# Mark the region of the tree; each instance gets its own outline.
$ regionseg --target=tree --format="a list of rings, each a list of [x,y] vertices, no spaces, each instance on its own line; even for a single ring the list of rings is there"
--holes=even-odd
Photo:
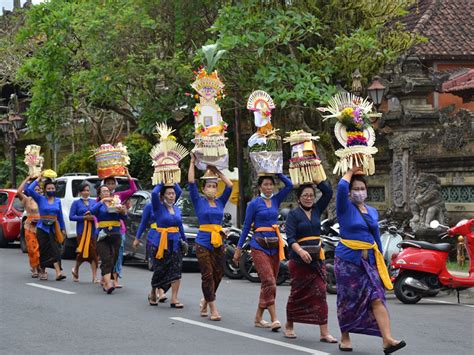
[[[173,112],[190,101],[183,93],[192,76],[191,64],[194,54],[194,46],[205,42],[210,35],[204,30],[209,27],[217,13],[220,2],[205,0],[189,2],[177,1],[118,0],[112,1],[98,0],[70,1],[54,0],[34,7],[26,13],[26,22],[20,32],[19,45],[31,44],[34,49],[24,59],[18,71],[17,80],[30,91],[31,103],[28,109],[29,125],[36,130],[59,130],[64,124],[75,125],[79,122],[86,123],[97,143],[112,142],[117,140],[126,124],[144,134],[151,134],[157,121],[170,120]],[[193,120],[190,112],[184,121],[171,123],[177,127]],[[105,127],[115,127],[112,131],[106,132]],[[115,121],[111,126],[107,121]]]

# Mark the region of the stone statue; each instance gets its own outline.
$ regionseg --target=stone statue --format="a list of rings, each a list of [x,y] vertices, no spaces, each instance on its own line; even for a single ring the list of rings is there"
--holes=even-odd
[[[445,206],[441,191],[440,179],[436,175],[432,174],[421,173],[416,180],[416,194],[415,199],[410,202],[410,207],[413,217],[410,221],[410,226],[415,232],[421,229],[425,229],[429,228],[430,222],[437,219],[443,225],[445,218]]]

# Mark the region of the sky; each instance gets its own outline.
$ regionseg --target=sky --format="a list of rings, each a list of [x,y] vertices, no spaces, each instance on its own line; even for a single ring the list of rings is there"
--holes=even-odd
[[[0,0],[0,15],[1,13],[1,8],[4,7],[6,8],[4,9],[11,10],[13,7],[13,0]],[[45,1],[43,0],[33,0],[33,4],[37,4]],[[21,0],[21,4],[23,5],[26,1],[27,0]]]

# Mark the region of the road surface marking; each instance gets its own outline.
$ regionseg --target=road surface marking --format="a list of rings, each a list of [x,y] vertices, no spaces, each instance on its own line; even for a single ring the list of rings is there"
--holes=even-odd
[[[279,346],[299,351],[316,355],[329,355],[329,353],[324,352],[313,349],[291,344],[284,342],[271,339],[247,333],[225,328],[217,326],[211,325],[196,321],[180,317],[170,317],[170,319],[194,325],[200,326],[206,328],[247,338]]]
[[[72,294],[77,294],[74,292],[68,291],[51,287],[38,284],[34,283],[26,283],[26,285],[27,285],[44,289],[57,292],[71,295]]]
[[[437,303],[447,304],[463,306],[468,307],[474,308],[474,305],[469,305],[460,303],[460,304],[452,302],[437,300],[427,299],[423,299],[426,301]]]

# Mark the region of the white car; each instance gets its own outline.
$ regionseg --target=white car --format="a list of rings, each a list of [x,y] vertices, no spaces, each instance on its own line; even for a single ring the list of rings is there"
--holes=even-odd
[[[75,258],[77,245],[76,238],[76,222],[69,220],[69,214],[72,203],[79,197],[79,188],[83,182],[87,182],[90,187],[91,198],[96,197],[96,189],[100,184],[102,180],[98,176],[87,173],[72,173],[63,175],[55,180],[56,186],[56,197],[60,198],[61,202],[67,237],[63,249],[62,256],[64,259],[71,258]],[[124,177],[116,177],[118,184],[116,191],[123,191],[129,188],[128,178]],[[138,189],[140,189],[138,181],[134,179]]]

